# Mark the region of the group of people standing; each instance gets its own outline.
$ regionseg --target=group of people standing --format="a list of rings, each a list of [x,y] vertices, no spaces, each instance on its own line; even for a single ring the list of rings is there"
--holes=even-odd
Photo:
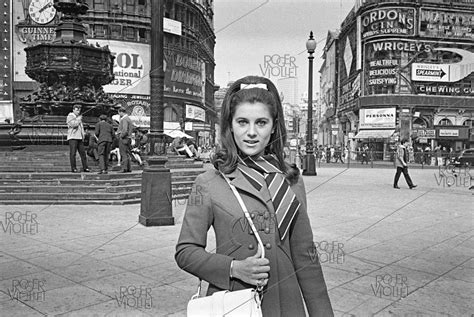
[[[438,166],[444,166],[449,164],[458,154],[453,147],[448,147],[440,145],[434,146],[433,149],[428,145],[425,146],[419,145],[413,147],[414,161],[420,164]],[[458,148],[458,153],[460,150]]]
[[[340,146],[327,146],[323,147],[321,144],[316,151],[317,157],[320,160],[327,163],[335,163],[339,162],[344,163],[347,159],[349,154],[349,150],[347,146],[342,147]]]
[[[132,149],[132,139],[134,135],[135,126],[123,107],[118,110],[120,118],[117,131],[115,131],[112,120],[104,114],[100,115],[99,120],[95,125],[94,134],[90,133],[88,145],[91,149],[95,150],[95,143],[97,153],[93,153],[94,159],[96,155],[99,163],[99,170],[98,174],[108,174],[108,164],[111,150],[114,143],[119,143],[117,144],[119,151],[118,160],[121,165],[121,173],[127,173],[131,172],[131,161],[133,156],[142,165],[141,159],[137,159]],[[68,128],[67,138],[69,145],[69,151],[71,171],[75,173],[79,172],[76,166],[76,152],[79,152],[84,173],[91,171],[88,165],[84,141],[88,135],[84,126],[83,119],[81,112],[81,105],[74,105],[72,111],[67,117],[66,121]],[[141,136],[141,142],[147,142],[146,131]]]

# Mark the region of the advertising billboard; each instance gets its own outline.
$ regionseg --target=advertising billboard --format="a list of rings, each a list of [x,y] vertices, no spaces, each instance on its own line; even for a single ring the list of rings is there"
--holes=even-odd
[[[362,129],[388,128],[395,128],[396,120],[396,108],[394,107],[392,108],[371,108],[363,109],[365,108],[360,109],[359,118],[360,122],[359,127]]]
[[[470,44],[458,42],[448,43],[441,43],[433,41],[421,41],[406,39],[390,39],[368,41],[364,46],[365,50],[364,63],[364,88],[366,95],[387,93],[383,90],[392,87],[393,91],[401,91],[416,94],[462,96],[474,96],[474,90],[471,84],[474,68],[474,47]]]
[[[361,29],[362,39],[372,38],[378,36],[394,35],[399,36],[413,36],[415,33],[415,8],[393,7],[383,8],[370,10],[362,14],[361,19]]]
[[[115,58],[113,69],[115,78],[110,84],[104,86],[104,91],[108,93],[127,94],[135,94],[150,95],[150,81],[149,77],[150,67],[150,45],[146,44],[136,43],[131,44],[127,42],[109,40],[89,39],[89,43],[97,44],[102,47],[107,45]]]
[[[419,18],[419,35],[426,37],[435,37],[441,39],[457,39],[474,40],[474,13],[467,11],[457,11],[444,9],[426,8],[421,8]]]
[[[193,100],[197,102],[202,103],[204,99],[205,77],[205,69],[203,61],[195,56],[181,51],[165,48],[164,53],[165,84],[164,89],[165,96],[188,100]]]

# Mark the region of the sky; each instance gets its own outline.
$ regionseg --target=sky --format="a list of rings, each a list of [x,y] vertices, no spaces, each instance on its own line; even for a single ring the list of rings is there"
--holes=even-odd
[[[308,91],[308,54],[306,50],[306,44],[310,31],[314,32],[314,37],[318,43],[314,56],[313,81],[313,91],[319,91],[319,70],[323,61],[321,57],[328,30],[336,30],[355,4],[354,0],[225,0],[215,0],[214,5],[214,29],[216,37],[215,56],[215,83],[224,88],[230,80],[234,80],[249,75],[261,75],[268,74],[270,63],[264,64],[265,56],[274,56],[273,61],[277,61],[279,57],[288,54],[286,59],[280,59],[286,72],[296,73],[298,80],[298,86],[299,94]],[[276,83],[276,76],[267,76]],[[278,67],[273,72],[278,74]]]

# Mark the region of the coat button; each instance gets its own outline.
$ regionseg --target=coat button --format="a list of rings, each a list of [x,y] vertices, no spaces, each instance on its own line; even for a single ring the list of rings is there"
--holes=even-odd
[[[268,249],[271,249],[271,245],[272,244],[268,243],[264,246]]]
[[[254,245],[252,244],[251,244],[247,247],[251,250],[255,249],[254,248]]]
[[[251,215],[251,219],[254,219],[256,215],[254,214],[256,213],[252,213]]]
[[[264,232],[267,234],[271,233],[270,232],[270,227],[269,229],[268,227],[264,229]]]

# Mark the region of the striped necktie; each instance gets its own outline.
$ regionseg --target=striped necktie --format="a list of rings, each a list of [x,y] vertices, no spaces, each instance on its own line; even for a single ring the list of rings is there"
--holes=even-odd
[[[265,183],[269,191],[276,214],[280,239],[283,240],[288,232],[290,225],[300,206],[300,203],[284,176],[277,166],[280,166],[278,161],[273,155],[266,155],[253,160],[251,157],[239,158],[238,168],[250,183],[259,191]]]

